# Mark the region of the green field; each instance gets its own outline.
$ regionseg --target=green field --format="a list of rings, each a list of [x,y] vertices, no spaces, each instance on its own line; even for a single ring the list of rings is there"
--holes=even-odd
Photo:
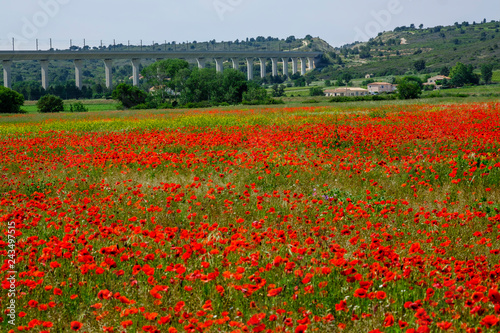
[[[101,111],[116,110],[117,106],[117,102],[113,100],[98,99],[94,100],[65,100],[64,103],[65,107],[65,111],[69,111],[69,105],[77,102],[81,102],[87,107],[89,111]],[[22,109],[28,112],[37,112],[37,107],[36,105],[37,101],[26,101]]]
[[[498,71],[493,71],[492,82],[500,82],[500,70],[496,70]]]
[[[473,102],[496,100],[500,97],[500,84],[485,85],[432,91],[424,91],[421,99],[410,101],[417,104],[430,103],[434,104],[455,102],[458,100]],[[316,105],[332,105],[330,101],[331,97],[321,96],[317,96],[313,97],[309,96],[309,90],[311,86],[321,86],[323,82],[317,81],[306,87],[287,87],[285,91],[285,96],[279,98],[288,106],[294,106],[307,104]],[[64,101],[65,107],[65,111],[69,113],[69,105],[77,102],[81,102],[87,107],[90,112],[105,111],[115,111],[118,107],[118,103],[113,100],[98,99],[96,100],[68,100]],[[404,104],[408,101],[367,101],[365,102],[351,102],[343,103],[347,108],[364,106],[373,107],[389,104]],[[36,101],[26,101],[22,109],[30,113],[37,113]],[[500,71],[494,72],[494,80],[500,80]],[[324,87],[324,89],[334,89],[338,87]],[[229,107],[216,107],[213,109],[224,109]],[[252,106],[252,108],[267,107],[263,106],[258,107]],[[333,103],[334,106],[340,103]],[[268,89],[269,94],[272,89]],[[357,86],[357,82],[353,85]]]

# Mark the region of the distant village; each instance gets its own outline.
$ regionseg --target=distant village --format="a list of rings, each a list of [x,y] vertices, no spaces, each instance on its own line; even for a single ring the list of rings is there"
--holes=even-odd
[[[346,96],[350,97],[355,96],[364,96],[369,94],[374,95],[382,93],[391,93],[396,92],[397,88],[397,84],[393,84],[386,82],[375,82],[367,84],[367,89],[356,87],[342,87],[334,89],[328,89],[324,90],[325,95],[329,97]],[[422,84],[425,86],[434,86],[435,89],[439,89],[443,80],[449,80],[452,78],[442,75],[437,75],[428,79],[426,83]],[[368,74],[364,77],[368,79],[372,76]]]

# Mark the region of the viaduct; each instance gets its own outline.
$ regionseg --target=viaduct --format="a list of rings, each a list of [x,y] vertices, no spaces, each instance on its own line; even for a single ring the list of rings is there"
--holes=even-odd
[[[13,61],[39,61],[41,67],[42,87],[47,90],[49,86],[48,73],[48,67],[49,61],[58,60],[73,60],[75,68],[75,80],[77,88],[82,89],[82,68],[84,60],[103,60],[105,68],[106,88],[113,89],[112,72],[113,60],[120,59],[130,60],[133,68],[133,85],[139,85],[139,68],[141,59],[182,59],[196,61],[199,68],[204,68],[206,61],[214,60],[218,72],[223,72],[223,61],[231,60],[233,68],[238,69],[241,61],[246,61],[248,80],[252,80],[254,63],[257,58],[260,63],[260,77],[266,77],[266,63],[270,58],[272,65],[272,76],[278,76],[278,62],[283,62],[283,75],[289,75],[289,61],[292,65],[292,74],[299,72],[299,60],[300,62],[300,72],[303,76],[307,72],[305,71],[315,69],[316,58],[323,53],[316,52],[272,51],[205,51],[201,52],[195,51],[174,52],[162,51],[132,51],[128,52],[116,51],[0,51],[0,60],[3,66],[4,87],[11,88],[11,66]]]

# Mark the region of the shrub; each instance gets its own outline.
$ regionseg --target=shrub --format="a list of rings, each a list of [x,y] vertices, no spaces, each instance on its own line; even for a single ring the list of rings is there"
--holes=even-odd
[[[301,103],[305,104],[318,103],[319,103],[319,101],[314,99],[306,99],[308,100],[305,100]]]
[[[313,87],[309,89],[309,96],[324,96],[324,93],[322,88],[320,87]]]
[[[0,87],[0,113],[18,113],[22,112],[20,108],[24,103],[24,96],[17,92],[11,89],[1,86]]]
[[[87,112],[88,110],[88,108],[84,106],[85,105],[81,102],[77,102],[73,104],[70,104],[70,108],[69,112]]]
[[[412,99],[419,98],[422,92],[423,85],[421,80],[417,77],[411,76],[406,76],[399,82],[398,89],[398,97],[401,99]]]
[[[49,94],[40,98],[38,102],[37,103],[37,108],[39,112],[44,113],[53,113],[57,112],[64,111],[64,105],[63,100],[59,97]]]
[[[121,83],[114,89],[112,94],[112,98],[119,101],[124,108],[128,109],[138,105],[146,103],[147,94],[139,88],[127,84]]]
[[[354,96],[339,96],[333,97],[328,101],[334,103],[343,102],[364,101],[374,101],[391,100],[395,100],[397,96],[394,94],[380,94],[376,95]]]

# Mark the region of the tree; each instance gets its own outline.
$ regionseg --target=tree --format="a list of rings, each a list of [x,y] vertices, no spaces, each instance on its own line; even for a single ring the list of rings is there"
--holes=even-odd
[[[292,80],[295,87],[302,87],[306,86],[306,80],[304,76],[298,76],[297,78],[293,79]]]
[[[485,83],[485,84],[489,84],[491,81],[493,73],[493,65],[489,64],[483,64],[481,67],[481,77]]]
[[[53,113],[57,112],[64,111],[64,104],[63,100],[59,97],[49,94],[40,98],[38,102],[37,103],[37,108],[39,112],[44,113]]]
[[[178,72],[174,80],[175,89],[180,93],[180,104],[207,102],[213,105],[218,105],[222,103],[227,103],[232,105],[241,103],[243,99],[243,95],[248,89],[248,83],[244,73],[233,69],[226,70],[222,73],[215,72],[215,69],[204,69],[194,68],[192,71],[188,69],[184,69]]]
[[[119,101],[122,105],[126,109],[145,103],[147,96],[145,92],[134,86],[129,85],[124,83],[120,83],[113,91],[112,94],[112,98]]]
[[[346,72],[342,74],[342,79],[345,83],[347,86],[349,83],[352,79],[352,75],[350,73]]]
[[[219,98],[220,103],[227,103],[233,105],[238,104],[242,102],[243,94],[248,88],[247,84],[247,80],[245,74],[240,71],[233,69],[227,69],[222,73],[218,73],[222,80],[220,87],[222,92]]]
[[[285,95],[285,87],[284,85],[280,85],[276,84],[272,86],[272,97],[281,97]]]
[[[412,99],[419,98],[422,92],[422,84],[421,80],[417,77],[407,76],[400,80],[397,88],[398,94],[399,99]]]
[[[467,84],[479,84],[479,76],[473,72],[473,65],[465,65],[459,62],[450,71],[451,85],[459,87],[463,86]]]
[[[17,113],[22,112],[20,108],[24,103],[24,96],[21,94],[11,89],[1,86],[0,87],[0,113]]]
[[[449,67],[445,66],[443,66],[440,70],[439,74],[444,76],[448,76],[450,74],[450,70]]]
[[[269,99],[266,89],[265,89],[259,85],[251,81],[251,82],[248,83],[248,90],[243,95],[243,103],[248,104],[262,104],[266,103]]]
[[[362,59],[366,59],[371,57],[370,48],[370,46],[363,46],[362,48],[361,46],[359,53],[359,57]]]
[[[425,60],[421,59],[422,60],[418,60],[413,63],[414,68],[419,72],[425,69],[426,68],[426,64]]]
[[[309,95],[312,96],[324,96],[324,93],[322,88],[320,87],[313,87],[309,89]]]
[[[171,97],[173,95],[168,93],[168,89],[174,90],[174,84],[173,80],[177,73],[183,69],[187,69],[189,65],[187,61],[179,59],[164,59],[156,62],[144,68],[141,73],[151,86],[156,87],[156,90],[160,92],[160,97],[164,100]]]

